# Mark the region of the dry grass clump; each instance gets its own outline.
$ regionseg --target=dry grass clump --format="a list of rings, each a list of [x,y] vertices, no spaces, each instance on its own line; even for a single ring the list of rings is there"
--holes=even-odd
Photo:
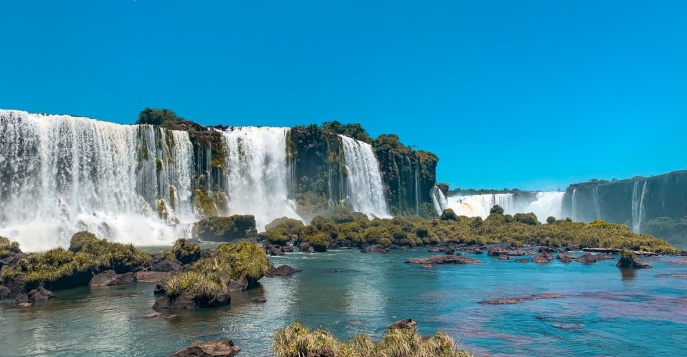
[[[17,242],[12,242],[7,238],[0,236],[0,259],[6,258],[6,257],[10,256],[11,253],[16,253],[20,252],[19,243]]]
[[[340,342],[328,332],[320,329],[312,331],[298,322],[288,326],[280,328],[273,336],[273,353],[278,357],[298,357],[319,356],[342,357],[473,357],[468,351],[458,349],[455,341],[445,333],[439,332],[432,337],[425,336],[418,334],[416,328],[410,328],[406,329],[400,328],[389,329],[379,342],[373,343],[368,335],[361,334],[357,335],[348,343]]]

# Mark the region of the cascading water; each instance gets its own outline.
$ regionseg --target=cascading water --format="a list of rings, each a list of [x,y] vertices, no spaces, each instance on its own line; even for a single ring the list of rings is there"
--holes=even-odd
[[[433,205],[437,215],[441,215],[444,209],[448,208],[448,203],[446,198],[443,192],[435,185],[430,191],[430,195],[432,199]]]
[[[0,138],[0,234],[20,243],[24,251],[38,251],[60,246],[68,246],[72,234],[81,230],[88,230],[100,237],[119,242],[129,242],[139,245],[153,245],[173,242],[179,234],[173,226],[158,218],[158,212],[171,221],[173,216],[182,221],[192,214],[191,193],[193,162],[193,150],[187,133],[170,131],[146,125],[135,126],[123,125],[64,115],[35,115],[24,112],[2,110],[0,114],[0,128],[3,134]]]
[[[573,191],[571,201],[571,216],[572,221],[577,221],[577,210],[576,193],[577,189],[573,189]]]
[[[382,180],[378,162],[373,152],[371,145],[351,138],[343,135],[339,135],[343,143],[344,151],[344,160],[348,172],[347,185],[348,200],[354,211],[360,212],[377,217],[389,217],[386,202],[384,195]]]
[[[235,127],[222,132],[225,145],[226,179],[225,192],[229,200],[228,209],[230,214],[250,214],[255,216],[257,229],[264,230],[265,225],[277,218],[286,217],[301,219],[295,210],[295,203],[289,199],[289,193],[291,173],[287,160],[286,151],[286,139],[290,129],[286,128],[262,127]]]
[[[635,181],[633,186],[632,203],[632,231],[636,233],[640,233],[641,229],[641,222],[644,217],[644,201],[647,185],[647,181],[644,181],[640,194],[639,187],[639,181]]]
[[[601,219],[600,207],[599,203],[598,188],[599,187],[595,186],[592,191],[594,207],[595,211],[595,215],[596,219]]]
[[[537,217],[540,222],[544,222],[550,216],[560,219],[562,215],[562,203],[565,192],[551,191],[545,191],[543,192],[538,192],[536,196],[536,200],[530,203],[523,211],[526,212],[533,212]]]
[[[545,221],[547,217],[552,216],[559,218],[561,217],[562,203],[564,192],[550,191],[538,192],[534,201],[528,202],[518,201],[513,194],[491,194],[456,196],[450,196],[442,202],[443,195],[438,189],[434,188],[431,193],[435,209],[439,215],[446,208],[452,208],[456,214],[472,217],[478,216],[484,218],[488,217],[490,211],[493,206],[498,204],[504,209],[505,214],[526,213],[533,212],[541,222]]]

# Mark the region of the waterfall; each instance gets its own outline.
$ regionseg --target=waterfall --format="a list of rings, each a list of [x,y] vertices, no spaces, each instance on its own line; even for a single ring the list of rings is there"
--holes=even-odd
[[[598,190],[598,186],[595,186],[592,191],[593,196],[593,200],[595,211],[596,219],[601,219],[600,207],[599,203]]]
[[[353,210],[359,212],[378,217],[389,217],[383,190],[382,178],[380,173],[378,161],[374,155],[371,145],[342,135],[338,135],[342,139],[344,150],[344,159],[348,174],[347,187],[348,201],[352,206]]]
[[[60,246],[67,247],[72,234],[81,230],[89,230],[101,238],[140,245],[170,244],[180,234],[170,222],[178,220],[184,222],[192,219],[191,189],[193,165],[193,150],[187,133],[171,131],[147,125],[122,125],[66,115],[37,115],[19,111],[0,111],[0,234],[20,243],[25,251],[38,251]],[[158,219],[158,211],[163,217]]]
[[[577,221],[577,210],[576,193],[577,189],[575,188],[573,191],[571,201],[571,212],[572,218],[571,216],[572,221]]]
[[[562,209],[562,200],[565,192],[550,191],[548,192],[537,192],[534,201],[530,202],[523,202],[523,199],[518,200],[513,194],[488,194],[457,196],[449,196],[446,200],[446,206],[441,206],[440,198],[435,198],[437,195],[434,190],[432,192],[435,209],[439,212],[445,208],[452,208],[456,214],[472,217],[478,216],[484,218],[488,217],[491,208],[495,205],[500,205],[506,214],[525,213],[533,212],[542,223],[548,216],[560,217]]]
[[[508,193],[506,194],[486,194],[459,196],[451,196],[447,198],[449,208],[452,208],[457,215],[462,215],[471,217],[478,216],[484,218],[488,217],[490,211],[493,206],[498,205],[502,207],[506,213],[512,214],[518,211],[515,202],[513,194]]]
[[[548,217],[552,216],[560,219],[562,215],[562,203],[565,192],[551,191],[545,191],[536,193],[536,200],[530,203],[523,211],[526,212],[533,212],[537,217],[540,222],[545,222]]]
[[[432,199],[433,205],[437,215],[441,215],[444,209],[448,208],[448,203],[446,198],[443,192],[435,185],[430,191],[430,195]]]
[[[286,141],[290,129],[286,128],[262,127],[234,127],[222,132],[225,145],[225,160],[226,164],[225,175],[225,192],[228,198],[228,208],[229,214],[250,214],[255,216],[256,222],[256,228],[260,231],[264,230],[265,225],[276,219],[284,216],[297,219],[302,219],[295,211],[295,202],[289,199],[289,193],[291,173],[287,160],[286,149]]]
[[[641,229],[641,222],[644,217],[644,201],[647,185],[647,181],[644,181],[640,194],[639,189],[639,181],[635,181],[633,186],[632,203],[632,231],[636,233],[640,233]]]
[[[420,212],[419,205],[420,200],[419,179],[419,171],[417,167],[416,166],[414,179],[415,185],[414,190],[415,188],[415,207],[416,215],[418,215],[419,217]]]

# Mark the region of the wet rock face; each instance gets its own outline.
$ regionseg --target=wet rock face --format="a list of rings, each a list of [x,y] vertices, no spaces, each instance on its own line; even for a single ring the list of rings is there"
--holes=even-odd
[[[166,310],[183,309],[203,308],[229,305],[231,298],[229,294],[225,294],[220,296],[214,300],[193,298],[190,294],[182,293],[180,296],[171,297],[166,295],[161,297],[156,300],[153,306],[153,310],[158,311]]]
[[[595,263],[598,261],[607,260],[611,260],[615,259],[610,255],[606,254],[598,254],[594,255],[590,253],[585,253],[585,254],[575,259],[576,261],[580,263],[587,264]]]
[[[417,322],[409,318],[405,318],[407,319],[400,320],[396,322],[395,322],[387,327],[389,329],[413,329],[417,327]]]
[[[119,285],[123,285],[128,284],[134,281],[135,274],[132,272],[121,274],[116,274],[113,269],[103,272],[96,275],[89,281],[89,286],[94,287],[108,286]]]
[[[266,277],[286,276],[294,274],[298,272],[301,272],[303,270],[293,268],[293,267],[286,265],[281,265],[277,267],[270,267],[267,273],[266,272]]]
[[[233,356],[240,351],[240,347],[235,345],[231,339],[223,338],[218,340],[198,341],[194,341],[190,346],[180,350],[169,356],[170,357],[228,357]]]

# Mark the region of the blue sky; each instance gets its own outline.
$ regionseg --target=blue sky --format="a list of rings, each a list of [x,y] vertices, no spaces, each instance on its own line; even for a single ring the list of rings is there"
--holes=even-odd
[[[0,108],[52,113],[67,113],[122,123],[133,123],[143,107],[168,108],[189,119],[205,124],[290,126],[335,120],[361,123],[373,136],[396,132],[405,144],[439,155],[438,179],[455,187],[554,189],[592,178],[619,178],[656,174],[687,167],[687,1],[353,1],[195,1],[149,0],[55,1],[7,0],[0,2],[3,24],[0,33]]]

